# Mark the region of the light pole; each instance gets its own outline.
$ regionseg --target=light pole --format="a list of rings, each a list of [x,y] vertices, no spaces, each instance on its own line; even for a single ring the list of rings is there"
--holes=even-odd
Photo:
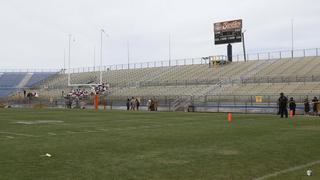
[[[66,49],[64,49],[64,53],[63,62],[63,71],[65,74],[66,66]]]
[[[68,58],[68,86],[72,85],[71,84],[71,79],[70,81],[71,76],[70,72],[71,74],[70,60],[71,62],[71,39],[72,35],[70,33],[68,37],[69,37],[69,43]]]
[[[129,39],[127,42],[127,54],[128,66],[128,70],[130,67],[130,48]]]
[[[94,45],[93,52],[93,70],[95,73],[95,63],[96,59],[95,52],[95,47]]]
[[[291,57],[293,60],[294,52],[294,19],[291,19]]]
[[[169,66],[171,66],[171,33],[169,33]]]
[[[100,69],[99,67],[100,71],[100,84],[102,84],[102,52],[103,42],[103,38],[102,37],[104,33],[107,37],[108,36],[105,32],[105,30],[103,29],[101,29],[101,37],[100,42],[101,40],[100,44],[101,42],[100,47]]]

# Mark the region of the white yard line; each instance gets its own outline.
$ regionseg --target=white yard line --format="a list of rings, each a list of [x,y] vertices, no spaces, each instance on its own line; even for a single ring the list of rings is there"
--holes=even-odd
[[[252,179],[254,180],[262,180],[267,179],[273,177],[275,177],[281,174],[283,174],[294,171],[305,168],[318,164],[320,164],[320,160],[312,162],[302,165],[298,166],[297,166],[287,169],[279,171],[274,173],[268,174],[264,176],[257,178]]]
[[[0,134],[14,135],[18,136],[31,137],[40,137],[38,136],[32,135],[30,134],[26,134],[18,133],[6,132],[0,131]]]

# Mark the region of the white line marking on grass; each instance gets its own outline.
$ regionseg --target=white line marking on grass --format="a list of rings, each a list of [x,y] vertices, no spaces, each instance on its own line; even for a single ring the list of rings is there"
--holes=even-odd
[[[27,134],[18,133],[4,132],[1,131],[0,134],[4,134],[13,135],[19,136],[30,137],[38,137],[38,136]]]
[[[57,134],[49,132],[48,135],[56,136]]]
[[[66,131],[66,133],[70,134],[74,134],[78,132],[68,131]]]
[[[287,169],[273,173],[272,174],[268,174],[264,176],[257,178],[252,179],[255,180],[262,180],[267,179],[273,177],[275,177],[281,174],[283,174],[294,171],[301,169],[306,168],[310,166],[317,165],[315,164],[320,164],[320,160],[312,162],[302,165],[298,166],[297,166]]]
[[[101,132],[103,131],[99,131],[89,130],[84,130],[84,133],[96,133]]]
[[[14,139],[14,137],[12,136],[4,136],[9,139]]]
[[[55,120],[38,120],[34,121],[18,121],[13,123],[22,124],[28,125],[39,124],[53,124],[62,123],[65,121]]]

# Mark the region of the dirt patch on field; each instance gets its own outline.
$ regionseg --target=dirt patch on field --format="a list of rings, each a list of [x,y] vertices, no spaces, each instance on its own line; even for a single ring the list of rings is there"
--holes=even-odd
[[[18,121],[14,123],[19,124],[30,125],[37,124],[53,124],[62,123],[65,121],[55,120],[38,120],[34,121]]]

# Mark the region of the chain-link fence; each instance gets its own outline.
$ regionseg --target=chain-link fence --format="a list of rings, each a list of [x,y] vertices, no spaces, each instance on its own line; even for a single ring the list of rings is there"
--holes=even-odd
[[[251,113],[276,113],[278,109],[277,102],[279,95],[271,95],[217,95],[195,96],[154,96],[134,97],[140,100],[141,110],[147,110],[147,101],[150,99],[157,100],[159,105],[158,108],[161,111],[186,111],[209,112],[228,112]],[[21,98],[13,100],[13,99],[4,98],[0,100],[0,107],[15,107],[38,108],[68,108],[68,103],[71,103],[71,108],[93,109],[94,101],[93,95],[82,99],[76,98],[69,99],[63,97],[54,99],[52,98]],[[117,109],[126,109],[126,103],[128,98],[131,99],[132,97],[120,96],[115,97],[113,96],[109,97],[104,95],[99,97],[99,108],[104,110]],[[288,98],[293,97],[297,105],[297,113],[303,113],[305,99],[308,98],[309,102],[315,96],[319,97],[319,94],[309,94],[305,95],[297,94],[290,94]]]

